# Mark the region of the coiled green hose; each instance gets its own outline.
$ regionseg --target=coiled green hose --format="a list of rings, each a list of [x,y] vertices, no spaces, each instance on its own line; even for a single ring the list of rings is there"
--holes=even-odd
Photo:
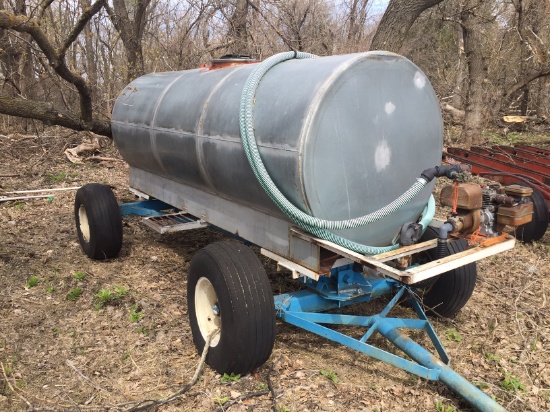
[[[263,163],[256,142],[254,131],[254,108],[256,91],[262,78],[271,68],[280,63],[293,58],[301,59],[318,57],[309,53],[297,52],[284,52],[270,57],[255,67],[249,76],[245,84],[241,95],[240,112],[240,131],[244,149],[248,160],[258,181],[270,197],[285,214],[302,228],[318,237],[332,242],[356,252],[369,255],[383,253],[398,248],[397,244],[384,247],[378,247],[363,245],[341,237],[330,232],[327,230],[341,230],[361,227],[378,221],[394,212],[412,200],[427,184],[426,179],[420,178],[404,193],[388,205],[372,213],[357,218],[335,221],[320,219],[303,212],[290,202],[281,192],[272,180]],[[435,212],[435,202],[432,196],[423,212],[421,223],[425,230],[432,219]]]

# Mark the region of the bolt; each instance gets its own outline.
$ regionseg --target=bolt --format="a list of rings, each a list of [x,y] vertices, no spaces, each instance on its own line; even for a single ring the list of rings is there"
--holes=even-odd
[[[217,303],[212,306],[212,310],[214,314],[214,315],[218,316],[220,315],[220,311],[218,306]]]

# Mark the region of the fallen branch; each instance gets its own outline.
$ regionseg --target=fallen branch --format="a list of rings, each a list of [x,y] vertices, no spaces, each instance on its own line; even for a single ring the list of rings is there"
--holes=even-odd
[[[122,162],[122,160],[114,158],[98,156],[91,156],[91,157],[84,159],[87,161],[95,161],[99,162],[103,161],[112,162]]]
[[[101,147],[97,138],[94,138],[91,142],[87,143],[82,143],[74,148],[64,150],[66,156],[71,163],[81,163],[82,160],[80,155],[87,152],[91,152],[100,151]]]
[[[29,409],[33,408],[32,404],[25,398],[16,391],[10,382],[6,374],[6,369],[3,363],[1,362],[0,361],[0,366],[2,371],[3,377],[11,392],[16,394],[18,398],[24,402],[28,407]]]
[[[463,124],[465,117],[465,111],[454,107],[447,103],[445,103],[441,105],[442,110],[450,115],[452,123],[455,124]]]

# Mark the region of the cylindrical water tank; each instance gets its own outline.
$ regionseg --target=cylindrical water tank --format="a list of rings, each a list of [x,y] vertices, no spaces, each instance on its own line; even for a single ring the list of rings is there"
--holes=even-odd
[[[279,64],[266,73],[257,90],[254,111],[255,132],[261,156],[269,173],[284,195],[300,209],[316,217],[333,220],[341,220],[365,215],[388,204],[409,188],[426,168],[441,164],[443,126],[437,98],[424,73],[406,58],[385,51],[355,54],[289,61]],[[278,216],[283,215],[260,187],[244,154],[239,131],[239,112],[242,89],[254,65],[246,65],[213,70],[200,69],[177,72],[155,73],[138,78],[125,88],[117,100],[112,115],[113,136],[121,155],[132,166]],[[431,183],[411,202],[392,215],[366,227],[333,232],[356,242],[375,246],[388,245],[405,222],[417,220],[427,202],[433,187]]]

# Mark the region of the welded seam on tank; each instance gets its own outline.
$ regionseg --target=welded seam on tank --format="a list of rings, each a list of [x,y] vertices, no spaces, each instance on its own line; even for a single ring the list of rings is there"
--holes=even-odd
[[[208,173],[207,174],[206,162],[204,158],[203,143],[202,138],[210,138],[210,136],[205,136],[203,133],[203,127],[206,114],[210,101],[214,95],[226,81],[230,77],[239,70],[242,66],[232,70],[218,82],[210,92],[202,108],[197,128],[196,137],[196,156],[199,167],[199,172],[202,177],[205,184],[212,190],[216,192],[215,187]]]
[[[304,174],[304,161],[303,157],[304,153],[304,148],[308,139],[311,134],[311,129],[318,112],[321,103],[330,89],[343,72],[358,61],[372,53],[368,52],[358,54],[357,57],[345,61],[336,67],[321,85],[311,101],[309,108],[302,127],[299,139],[299,148],[298,165],[299,177],[303,201],[310,214],[313,214],[306,194]]]
[[[157,142],[156,135],[156,131],[158,130],[155,126],[158,110],[164,98],[171,86],[183,77],[195,71],[184,71],[168,84],[163,90],[156,102],[153,115],[151,122],[150,133],[150,143],[154,158],[156,159],[160,167],[166,176],[168,173],[162,161],[158,152]]]
[[[242,140],[240,137],[226,136],[221,136],[199,135],[195,133],[178,130],[171,128],[145,126],[147,125],[130,124],[130,126],[141,129],[148,130],[154,129],[155,130],[182,136],[187,136],[195,138],[208,139],[229,142],[238,144],[242,146]],[[297,152],[299,149],[276,145],[274,144],[258,143],[257,146],[269,149],[292,152]],[[129,123],[120,121],[114,120],[110,123],[127,126],[129,125]]]

